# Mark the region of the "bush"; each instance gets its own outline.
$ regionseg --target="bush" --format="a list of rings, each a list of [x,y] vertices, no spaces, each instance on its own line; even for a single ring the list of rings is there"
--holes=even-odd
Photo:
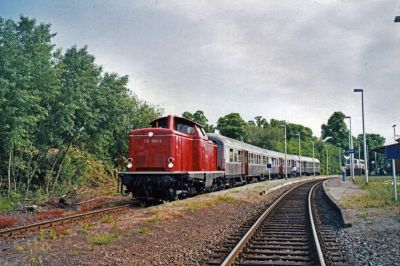
[[[0,197],[0,211],[4,211],[11,210],[13,208],[12,201],[8,198],[4,198]]]
[[[39,221],[41,221],[56,218],[63,216],[63,215],[65,211],[62,209],[51,209],[53,210],[49,210],[41,212],[36,215],[36,219]]]
[[[9,216],[3,216],[1,217],[0,218],[0,229],[12,226],[13,225],[17,222],[17,219],[15,217]]]

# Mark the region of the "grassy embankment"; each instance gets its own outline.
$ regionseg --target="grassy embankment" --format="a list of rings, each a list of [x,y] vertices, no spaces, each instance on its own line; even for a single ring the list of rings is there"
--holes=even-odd
[[[355,178],[355,184],[366,192],[362,195],[344,197],[340,202],[347,208],[352,208],[356,209],[365,208],[382,208],[395,209],[396,211],[400,211],[400,201],[395,202],[393,198],[393,185],[391,176],[370,176],[368,185],[365,184],[365,176],[359,176]],[[400,192],[399,194],[400,186],[400,180],[398,180],[397,190],[399,201],[400,199]]]

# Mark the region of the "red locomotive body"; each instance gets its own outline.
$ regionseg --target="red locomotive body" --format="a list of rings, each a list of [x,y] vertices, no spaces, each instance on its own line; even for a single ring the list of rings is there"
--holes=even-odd
[[[128,171],[119,174],[122,186],[124,186],[125,193],[132,192],[136,198],[143,198],[147,199],[152,197],[166,199],[173,199],[180,195],[193,195],[211,187],[218,178],[223,176],[223,172],[217,170],[217,146],[213,142],[209,140],[201,125],[180,117],[171,116],[167,116],[151,122],[151,128],[131,130],[129,134],[129,148]]]

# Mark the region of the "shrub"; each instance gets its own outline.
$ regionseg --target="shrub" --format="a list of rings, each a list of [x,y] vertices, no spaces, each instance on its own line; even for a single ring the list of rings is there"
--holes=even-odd
[[[50,210],[44,211],[37,214],[36,217],[37,220],[40,221],[56,218],[63,216],[64,212],[66,212],[62,209],[52,209]]]
[[[8,198],[4,198],[0,197],[0,211],[4,211],[11,210],[13,206],[11,200]]]
[[[17,219],[15,217],[11,216],[3,216],[1,217],[0,218],[0,229],[12,226],[13,225],[17,222]]]

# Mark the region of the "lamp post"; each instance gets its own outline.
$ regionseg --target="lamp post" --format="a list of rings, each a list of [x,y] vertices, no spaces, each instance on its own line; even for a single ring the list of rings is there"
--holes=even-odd
[[[299,171],[301,177],[302,175],[302,169],[301,154],[301,136],[300,132],[296,134],[298,137],[299,153]]]
[[[393,179],[393,183],[394,189],[393,194],[394,192],[394,198],[397,203],[397,181],[396,174],[395,163],[395,159],[392,159],[392,165]],[[395,129],[396,125],[393,125],[394,142],[396,142],[396,133]]]
[[[367,185],[368,183],[368,159],[366,142],[365,127],[364,110],[363,90],[364,89],[354,89],[354,92],[361,92],[362,108],[362,121],[363,133],[364,151],[365,170],[365,181]]]
[[[353,145],[352,132],[351,120],[351,116],[347,116],[344,118],[349,119],[349,130],[350,128],[349,135],[349,149],[354,151]],[[354,183],[354,153],[350,153],[350,172],[352,176],[352,180]]]
[[[328,149],[327,145],[325,145],[326,151],[326,175],[329,175],[329,171],[328,167],[329,163],[328,156]],[[329,136],[327,137],[322,141],[325,142],[330,139],[333,139],[331,138],[333,137]]]
[[[314,144],[315,144],[313,140],[312,142],[312,148],[313,154],[312,152],[313,156],[313,171],[315,177],[315,149]]]
[[[287,131],[286,122],[284,125],[280,125],[280,127],[284,127],[284,131],[285,143],[285,179],[289,178],[288,177],[287,170]]]

